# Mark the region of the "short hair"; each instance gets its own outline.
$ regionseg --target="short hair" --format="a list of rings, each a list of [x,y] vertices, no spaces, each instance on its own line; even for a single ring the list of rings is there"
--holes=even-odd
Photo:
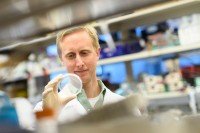
[[[64,37],[75,32],[83,30],[84,31],[86,31],[91,38],[92,39],[93,47],[96,49],[100,48],[99,42],[98,39],[98,35],[96,29],[90,25],[83,25],[85,26],[80,26],[74,27],[60,31],[57,35],[56,41],[57,49],[58,54],[61,59],[61,56],[62,52],[61,54],[60,42]]]

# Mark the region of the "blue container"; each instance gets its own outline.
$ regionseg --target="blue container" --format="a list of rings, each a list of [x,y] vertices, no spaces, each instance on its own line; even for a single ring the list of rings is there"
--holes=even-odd
[[[131,42],[126,44],[126,54],[136,53],[142,51],[144,48],[140,45],[139,41],[133,41]]]
[[[4,92],[0,91],[0,125],[11,126],[19,126],[19,123],[17,113],[14,107],[11,103],[8,97]]]

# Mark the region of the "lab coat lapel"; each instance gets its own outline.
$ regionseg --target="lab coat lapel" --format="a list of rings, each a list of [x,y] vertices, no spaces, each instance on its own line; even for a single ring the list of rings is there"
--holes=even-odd
[[[103,105],[110,103],[111,103],[111,100],[110,100],[112,97],[111,93],[112,94],[109,89],[106,89],[106,92],[104,98]]]

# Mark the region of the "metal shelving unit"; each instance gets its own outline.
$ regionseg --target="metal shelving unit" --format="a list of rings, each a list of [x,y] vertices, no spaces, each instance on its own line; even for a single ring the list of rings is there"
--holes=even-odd
[[[150,25],[155,23],[158,22],[164,21],[168,19],[173,19],[188,15],[190,15],[194,13],[200,13],[200,8],[199,10],[200,5],[200,1],[198,0],[180,0],[176,1],[169,1],[165,3],[161,3],[150,7],[144,8],[137,10],[130,14],[125,15],[111,19],[110,18],[107,22],[111,31],[117,31],[125,29],[128,29],[143,25]]]
[[[196,102],[197,104],[196,95],[198,93],[194,91],[196,90],[189,90],[191,91],[183,92],[169,92],[154,94],[148,94],[145,96],[148,100],[149,102],[149,106],[164,106],[181,105],[188,105],[192,113],[195,114],[197,113],[197,107]]]
[[[42,40],[43,36],[44,38],[48,35],[63,29],[82,24],[103,19],[103,18],[107,18],[112,16],[130,12],[145,7],[151,6],[160,3],[166,2],[166,0],[150,0],[152,1],[146,0],[141,1],[139,0],[122,0],[124,1],[118,0],[55,0],[57,1],[51,0],[48,1],[44,0],[21,0],[17,1],[9,0],[6,1],[4,0],[0,2],[0,48],[1,48],[13,45],[15,46],[11,48],[17,47],[19,43],[24,42],[22,44],[38,38],[42,39],[39,41],[43,42],[47,41],[46,39]],[[54,34],[51,36],[54,37]],[[6,50],[5,48],[2,50]]]

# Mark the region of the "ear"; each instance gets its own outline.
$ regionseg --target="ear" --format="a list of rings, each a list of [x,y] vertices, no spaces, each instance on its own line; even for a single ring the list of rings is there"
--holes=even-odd
[[[61,64],[61,66],[64,66],[64,63],[62,59],[61,58],[60,56],[59,59],[59,60]]]

